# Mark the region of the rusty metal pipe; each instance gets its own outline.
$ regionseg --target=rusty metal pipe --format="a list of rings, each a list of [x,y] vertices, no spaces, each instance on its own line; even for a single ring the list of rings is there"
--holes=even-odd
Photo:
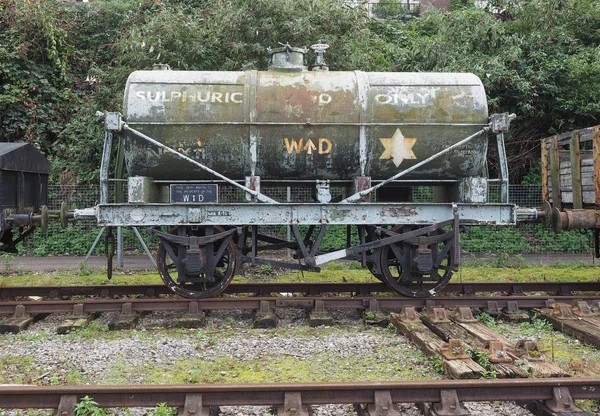
[[[587,229],[600,229],[600,210],[583,209],[565,210],[561,211],[556,208],[552,208],[552,227],[555,232],[559,232],[562,230]]]

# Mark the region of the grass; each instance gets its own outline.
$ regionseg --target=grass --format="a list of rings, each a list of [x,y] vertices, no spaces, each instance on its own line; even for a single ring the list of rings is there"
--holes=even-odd
[[[464,265],[453,275],[452,282],[560,282],[564,281],[579,282],[600,281],[600,266],[577,263],[575,264],[560,263],[549,265],[540,265],[524,264],[519,267],[496,267],[492,265]],[[268,280],[263,280],[263,278],[247,277],[247,281],[291,282],[378,282],[367,269],[362,269],[358,263],[331,263],[319,273],[309,272],[289,272],[269,276]],[[246,281],[242,277],[237,281]]]
[[[558,262],[548,265],[526,263],[519,255],[508,258],[501,257],[487,262],[471,258],[467,259],[453,277],[452,282],[554,282],[562,281],[581,282],[600,281],[600,266],[586,263],[566,263]],[[13,273],[0,277],[0,286],[48,286],[71,285],[141,285],[164,284],[156,271],[132,272],[114,271],[112,279],[108,280],[105,271],[84,269],[73,271],[62,271],[47,273]],[[233,282],[243,283],[250,282],[256,283],[277,282],[349,282],[358,283],[379,282],[366,268],[362,268],[358,262],[333,262],[324,267],[320,273],[282,270],[271,267],[245,265],[247,272],[235,277]]]
[[[5,276],[0,276],[0,287],[9,286],[41,286],[86,285],[134,285],[157,284],[164,284],[157,272],[145,272],[133,273],[113,272],[112,280],[107,279],[106,271],[96,270],[80,274],[78,271],[64,271],[37,273],[22,273]]]
[[[409,345],[392,330],[381,328],[362,327],[338,328],[320,328],[300,327],[268,329],[267,330],[231,328],[220,322],[199,330],[187,331],[175,330],[121,331],[117,339],[132,338],[137,340],[136,351],[151,350],[154,358],[141,365],[133,363],[127,358],[132,352],[127,350],[113,356],[104,371],[85,374],[78,365],[70,362],[67,356],[59,357],[60,371],[52,371],[35,366],[34,352],[26,356],[0,356],[0,382],[10,383],[23,382],[38,384],[119,384],[140,383],[163,384],[298,382],[333,382],[427,380],[438,377],[431,362],[417,349]],[[186,343],[195,349],[195,353],[176,355],[161,347],[165,339],[179,339],[178,343]],[[3,342],[28,344],[29,340],[23,335],[0,335],[0,346]],[[67,347],[75,340],[70,334],[65,336],[54,335],[47,341]],[[280,346],[273,351],[271,342],[284,345],[300,343],[308,344],[299,354]],[[95,341],[109,343],[115,340],[113,331],[108,333],[96,328]],[[232,346],[233,338],[249,340],[241,354]],[[349,336],[367,337],[364,345],[353,341],[350,345],[344,340]],[[89,348],[100,348],[100,344],[90,344]],[[313,353],[305,354],[307,347]],[[254,353],[253,348],[263,348]]]
[[[123,369],[118,363],[114,373],[121,374],[133,371],[132,377],[141,379],[143,383],[192,384],[225,383],[313,382],[328,382],[426,380],[437,377],[433,368],[421,352],[400,342],[390,341],[389,334],[385,330],[381,342],[381,348],[374,350],[367,349],[359,354],[342,351],[322,351],[306,356],[297,356],[291,353],[273,354],[268,353],[260,354],[256,357],[220,356],[214,359],[183,357],[174,363],[159,365],[154,364],[142,369]],[[248,336],[261,340],[263,335],[271,339],[284,340],[293,338],[295,342],[305,342],[309,343],[328,342],[322,338],[334,335],[341,337],[351,331],[363,333],[381,331],[377,329],[347,329],[343,331],[336,328],[294,328],[293,330],[287,329],[252,330]],[[219,343],[234,334],[204,330],[198,346],[199,354],[208,349],[219,350]]]

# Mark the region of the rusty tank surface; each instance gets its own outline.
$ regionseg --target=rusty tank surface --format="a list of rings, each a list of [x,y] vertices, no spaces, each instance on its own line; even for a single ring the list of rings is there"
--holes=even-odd
[[[130,75],[125,89],[124,118],[130,126],[228,177],[240,179],[250,176],[260,176],[263,183],[278,180],[311,181],[317,179],[343,181],[362,176],[383,180],[437,153],[487,125],[488,117],[486,95],[481,81],[474,74],[456,73],[372,73],[357,71],[308,71],[303,62],[305,50],[288,47],[271,51],[271,66],[268,71],[209,72],[191,71],[173,71],[162,65],[151,71],[136,71]],[[138,175],[161,180],[212,179],[211,175],[130,134],[125,142],[126,165],[130,176]],[[407,175],[404,179],[435,180],[484,176],[488,138],[481,136]]]

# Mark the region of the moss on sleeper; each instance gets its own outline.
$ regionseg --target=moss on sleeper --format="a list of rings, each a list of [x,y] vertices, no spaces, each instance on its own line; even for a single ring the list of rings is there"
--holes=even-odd
[[[514,340],[521,339],[533,339],[537,341],[539,349],[548,362],[552,362],[567,372],[572,376],[579,377],[596,377],[600,372],[600,350],[595,347],[587,345],[558,331],[550,329],[551,325],[547,325],[542,328],[536,328],[532,325],[527,323],[521,325],[497,323],[494,329]]]

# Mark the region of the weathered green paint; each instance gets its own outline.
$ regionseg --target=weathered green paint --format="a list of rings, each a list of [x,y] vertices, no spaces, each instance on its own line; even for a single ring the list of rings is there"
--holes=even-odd
[[[233,179],[242,179],[246,176],[257,175],[264,181],[285,179],[306,180],[320,179],[347,180],[360,176],[369,176],[374,180],[387,178],[421,161],[481,129],[488,121],[486,96],[480,80],[471,74],[324,72],[227,72],[139,71],[130,75],[125,92],[124,117],[131,126],[221,173]],[[132,136],[125,139],[126,160],[129,174],[164,179],[211,179],[209,174]],[[406,179],[453,179],[471,176],[482,176],[487,152],[487,138],[481,137],[407,175]],[[402,142],[395,133],[399,130],[406,140],[416,139],[413,146],[402,151],[404,156],[414,153],[414,158],[398,159],[399,165],[392,158],[380,159],[387,151],[381,139],[395,139],[393,143]],[[394,152],[401,151],[392,146]]]

